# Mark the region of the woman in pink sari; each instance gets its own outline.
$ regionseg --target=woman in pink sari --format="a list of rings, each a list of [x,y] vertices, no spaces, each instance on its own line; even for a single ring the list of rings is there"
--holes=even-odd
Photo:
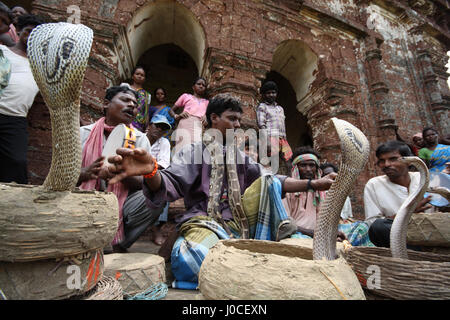
[[[206,94],[207,84],[204,78],[199,77],[195,80],[192,88],[193,90],[193,94],[185,93],[179,97],[170,111],[170,114],[178,123],[177,127],[174,133],[175,135],[175,152],[178,152],[183,146],[197,142],[202,141],[202,137],[203,127],[207,125],[205,114],[209,102],[206,98]],[[177,109],[182,109],[181,114],[176,114]]]

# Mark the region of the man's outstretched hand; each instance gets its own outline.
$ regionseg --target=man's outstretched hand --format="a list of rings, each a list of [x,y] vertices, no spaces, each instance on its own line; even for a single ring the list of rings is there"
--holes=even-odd
[[[313,180],[311,182],[311,186],[312,186],[314,190],[321,191],[325,191],[331,188],[332,183],[334,182],[338,174],[333,172],[319,179]]]
[[[155,164],[154,158],[145,150],[141,148],[133,149],[124,148],[120,148],[116,150],[117,155],[107,158],[110,163],[107,167],[108,172],[113,176],[109,179],[109,184],[113,184],[118,182],[128,177],[133,176],[139,176],[151,173],[153,171]]]

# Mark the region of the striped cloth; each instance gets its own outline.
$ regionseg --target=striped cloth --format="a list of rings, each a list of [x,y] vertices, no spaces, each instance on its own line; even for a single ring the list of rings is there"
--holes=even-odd
[[[363,221],[358,221],[353,223],[339,224],[338,227],[338,231],[343,232],[352,246],[365,246],[374,247],[374,244],[370,241],[368,233],[369,225]],[[297,233],[291,236],[291,238],[310,239],[312,237],[302,234],[301,232],[297,232]]]
[[[374,244],[370,241],[368,232],[369,230],[369,226],[366,222],[362,221],[357,221],[353,223],[341,224],[338,225],[338,230],[344,233],[352,246],[365,246],[374,247]]]
[[[204,259],[210,248],[214,246],[219,240],[228,239],[230,238],[224,228],[210,217],[206,216],[197,216],[190,219],[181,226],[180,231],[180,236],[174,244],[171,257],[172,272],[176,279],[172,285],[173,288],[184,289],[193,289],[197,288],[198,282],[198,273]],[[279,179],[272,175],[267,175],[257,179],[245,192],[242,199],[243,206],[249,222],[250,232],[250,237],[259,240],[275,240],[280,223],[288,219],[287,214],[281,201],[281,183]],[[234,238],[238,238],[239,234],[237,226],[235,222],[231,220],[226,222]]]
[[[283,159],[286,161],[290,160],[292,158],[293,154],[292,150],[288,142],[285,138],[279,137],[270,137],[271,148],[271,152],[275,152],[277,151],[281,154]]]

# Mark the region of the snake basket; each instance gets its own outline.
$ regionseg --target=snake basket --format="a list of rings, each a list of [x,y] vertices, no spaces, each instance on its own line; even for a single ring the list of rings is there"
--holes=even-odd
[[[83,295],[70,298],[70,300],[123,300],[123,290],[121,284],[115,279],[113,277],[103,276],[94,288]]]
[[[27,262],[0,262],[0,289],[7,300],[55,300],[66,299],[77,295],[81,295],[95,287],[103,274],[104,266],[102,250],[95,250],[78,255],[61,259],[51,259]]]
[[[344,257],[353,269],[363,288],[373,294],[399,300],[421,299],[432,300],[450,299],[450,256],[431,253],[408,250],[408,260],[396,258],[392,258],[391,252],[389,248],[368,247],[353,247],[343,252]]]
[[[313,260],[312,249],[304,247],[272,241],[254,240],[220,240],[207,254],[199,271],[199,288],[204,299],[213,300],[365,300],[364,293],[353,271],[342,257],[332,261],[322,260]]]
[[[0,204],[0,261],[11,262],[26,262],[40,260],[63,258],[69,256],[73,256],[104,247],[111,242],[117,230],[118,216],[118,199],[113,193],[90,191],[66,192],[55,192],[49,191],[39,186],[34,186],[11,184],[0,184],[1,199]]]
[[[165,266],[165,259],[159,256],[145,253],[117,253],[105,255],[105,275],[112,277],[118,280],[123,289],[124,295],[131,296],[142,292],[150,287],[154,284],[166,281]]]
[[[417,245],[431,247],[450,247],[450,212],[434,212],[430,213],[413,213],[409,221],[407,232],[407,243],[411,245]]]

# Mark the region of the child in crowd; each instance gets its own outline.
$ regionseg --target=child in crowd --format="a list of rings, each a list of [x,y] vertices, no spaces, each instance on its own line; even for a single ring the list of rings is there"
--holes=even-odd
[[[209,102],[206,98],[206,94],[207,84],[205,78],[199,77],[194,81],[192,89],[193,89],[193,94],[185,93],[179,97],[170,111],[170,115],[177,121],[179,121],[175,133],[175,152],[177,152],[185,145],[200,141],[202,140],[202,135],[203,127],[207,125],[205,114]],[[178,109],[182,109],[181,114],[175,114]]]
[[[175,123],[175,119],[170,115],[170,110],[171,110],[170,106],[166,103],[166,91],[163,87],[159,87],[155,89],[154,94],[153,96],[156,101],[156,105],[155,106],[151,106],[150,108],[155,110],[152,119],[157,115],[161,115],[166,117],[172,129]],[[169,134],[170,136],[171,130],[169,129],[164,132],[163,137],[164,137],[169,139]]]
[[[292,158],[292,150],[288,143],[286,135],[284,110],[276,101],[278,92],[278,88],[275,82],[271,81],[267,81],[261,86],[260,91],[263,101],[258,106],[256,111],[257,115],[257,121],[259,129],[263,129],[267,130],[267,134],[273,151],[278,149],[281,154],[284,161],[290,166],[289,160]]]
[[[150,110],[150,106],[151,96],[143,87],[146,80],[146,72],[142,66],[136,66],[132,73],[132,82],[131,87],[129,84],[123,83],[120,85],[128,85],[132,89],[137,92],[138,96],[138,112],[135,119],[133,120],[132,125],[140,131],[145,132],[148,126],[150,120],[153,114],[154,110]]]

